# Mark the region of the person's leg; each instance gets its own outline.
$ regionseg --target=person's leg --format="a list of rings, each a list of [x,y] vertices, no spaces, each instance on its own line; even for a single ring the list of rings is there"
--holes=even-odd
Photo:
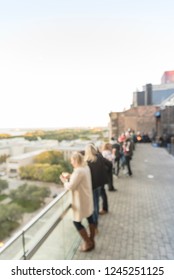
[[[131,163],[130,165],[131,158],[129,156],[128,164],[129,176],[132,176]]]
[[[96,229],[98,227],[98,223],[99,207],[99,200],[101,189],[101,187],[96,188],[93,192],[94,206],[94,210],[93,214],[94,224],[96,225]]]
[[[84,227],[81,222],[79,222],[73,221],[73,223],[75,227],[77,230],[77,231],[81,231],[79,230],[84,229]]]
[[[88,224],[94,224],[93,213],[91,216],[87,217]]]
[[[94,222],[93,215],[89,216],[87,219],[88,221],[90,234],[89,237],[93,244],[93,249],[95,246],[95,240],[94,242],[95,232],[96,228]]]
[[[125,159],[128,171],[129,176],[133,175],[132,174],[131,168],[130,165],[130,157],[129,156],[125,156]]]
[[[118,176],[119,175],[120,163],[120,158],[118,158],[116,162],[117,168],[116,175]]]
[[[116,163],[115,159],[112,163],[112,173],[115,174],[116,174]]]
[[[108,171],[108,190],[111,191],[116,191],[115,187],[113,185],[113,175],[112,170],[110,171]]]
[[[102,186],[101,189],[100,195],[102,199],[102,210],[98,212],[100,213],[98,214],[106,214],[104,213],[108,212],[108,202],[107,195],[105,190],[105,186]]]
[[[80,223],[82,222],[78,222],[74,221],[73,222],[77,230],[84,241],[84,242],[80,247],[80,251],[84,252],[92,250],[94,247],[94,242],[92,242],[92,241],[88,235],[86,230],[84,226]]]
[[[125,159],[125,157],[123,153],[120,157],[121,168],[124,170],[125,164],[126,164]]]

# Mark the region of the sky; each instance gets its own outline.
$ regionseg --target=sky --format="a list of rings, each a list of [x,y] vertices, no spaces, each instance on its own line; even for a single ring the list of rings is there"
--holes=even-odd
[[[58,128],[107,126],[109,121],[109,113],[129,109],[132,102],[133,92],[141,89],[146,83],[160,84],[164,71],[174,70],[174,0],[163,1],[151,0],[142,1],[136,0],[90,0],[86,1],[82,0],[0,0],[0,128]]]

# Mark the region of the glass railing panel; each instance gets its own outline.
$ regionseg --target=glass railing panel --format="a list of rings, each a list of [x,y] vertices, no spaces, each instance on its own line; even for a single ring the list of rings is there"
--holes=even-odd
[[[72,235],[72,231],[75,234],[75,231],[72,224],[72,219],[71,210],[69,211],[66,209],[70,209],[71,199],[71,192],[65,192],[53,201],[44,210],[29,223],[24,227],[22,231],[18,233],[16,238],[13,238],[13,242],[9,242],[8,246],[1,251],[0,252],[0,259],[7,259],[11,260],[13,259],[30,258],[41,245],[43,241],[46,245],[49,239],[51,239],[55,232],[55,228],[57,228],[57,234],[56,232],[57,240],[57,247],[63,248],[58,251],[62,252],[55,258],[64,259],[68,252],[69,248],[65,249],[68,245],[69,240],[65,233],[71,231],[72,240],[75,235]],[[24,257],[24,250],[26,255]],[[54,232],[51,234],[52,230]],[[64,216],[61,215],[64,213]]]
[[[0,253],[0,260],[18,260],[23,258],[23,246],[22,235],[20,235],[16,238],[15,238],[14,242],[11,243],[10,246],[7,247],[4,251]]]
[[[72,221],[72,209],[70,209],[69,213],[62,222],[63,223],[64,237],[64,249],[65,255],[64,259],[72,259],[76,251],[79,246],[80,241],[81,239]]]
[[[34,260],[56,260],[71,259],[75,252],[78,246],[80,238],[72,222],[72,209],[70,209],[61,221],[45,241],[32,258]]]
[[[70,194],[68,191],[54,206],[37,221],[37,223],[33,224],[25,233],[25,246],[26,252],[29,252],[35,245],[35,244],[39,243],[42,238],[50,229],[56,222],[68,206],[69,204],[70,206]]]

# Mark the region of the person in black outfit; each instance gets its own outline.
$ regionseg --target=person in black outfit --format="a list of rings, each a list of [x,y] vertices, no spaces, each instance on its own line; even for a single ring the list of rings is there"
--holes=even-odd
[[[105,165],[105,167],[107,171],[108,181],[108,190],[111,191],[117,191],[113,185],[113,167],[112,162],[111,162],[107,159],[104,157],[103,158]]]
[[[132,173],[130,161],[131,161],[133,154],[133,146],[131,138],[130,140],[130,136],[127,132],[126,137],[126,139],[123,144],[123,150],[125,158],[125,162],[128,170],[128,175],[131,176],[132,176]]]
[[[105,142],[102,148],[102,150],[100,154],[102,155],[104,159],[103,158],[107,172],[108,178],[108,190],[111,191],[116,191],[115,187],[113,185],[113,162],[112,145],[110,143],[106,142],[106,144]]]
[[[84,158],[88,165],[90,169],[91,173],[92,185],[93,193],[94,205],[94,209],[93,216],[96,229],[97,232],[98,223],[99,207],[99,199],[101,192],[102,187],[106,184],[108,183],[108,178],[106,169],[104,161],[102,156],[98,151],[98,149],[93,145],[95,144],[88,144],[85,149],[85,153]]]
[[[119,143],[113,138],[110,139],[113,141],[112,148],[112,153],[113,153],[115,157],[114,164],[115,162],[114,166],[114,170],[113,171],[116,176],[120,175],[119,174],[120,166],[121,150],[121,147]]]

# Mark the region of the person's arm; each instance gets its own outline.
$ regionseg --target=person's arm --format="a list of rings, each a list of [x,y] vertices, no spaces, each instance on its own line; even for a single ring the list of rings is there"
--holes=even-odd
[[[77,188],[78,188],[79,184],[81,180],[81,173],[78,171],[76,170],[71,174],[69,182],[67,179],[63,179],[63,181],[60,176],[60,178],[64,185],[65,189],[69,190],[73,190]]]

